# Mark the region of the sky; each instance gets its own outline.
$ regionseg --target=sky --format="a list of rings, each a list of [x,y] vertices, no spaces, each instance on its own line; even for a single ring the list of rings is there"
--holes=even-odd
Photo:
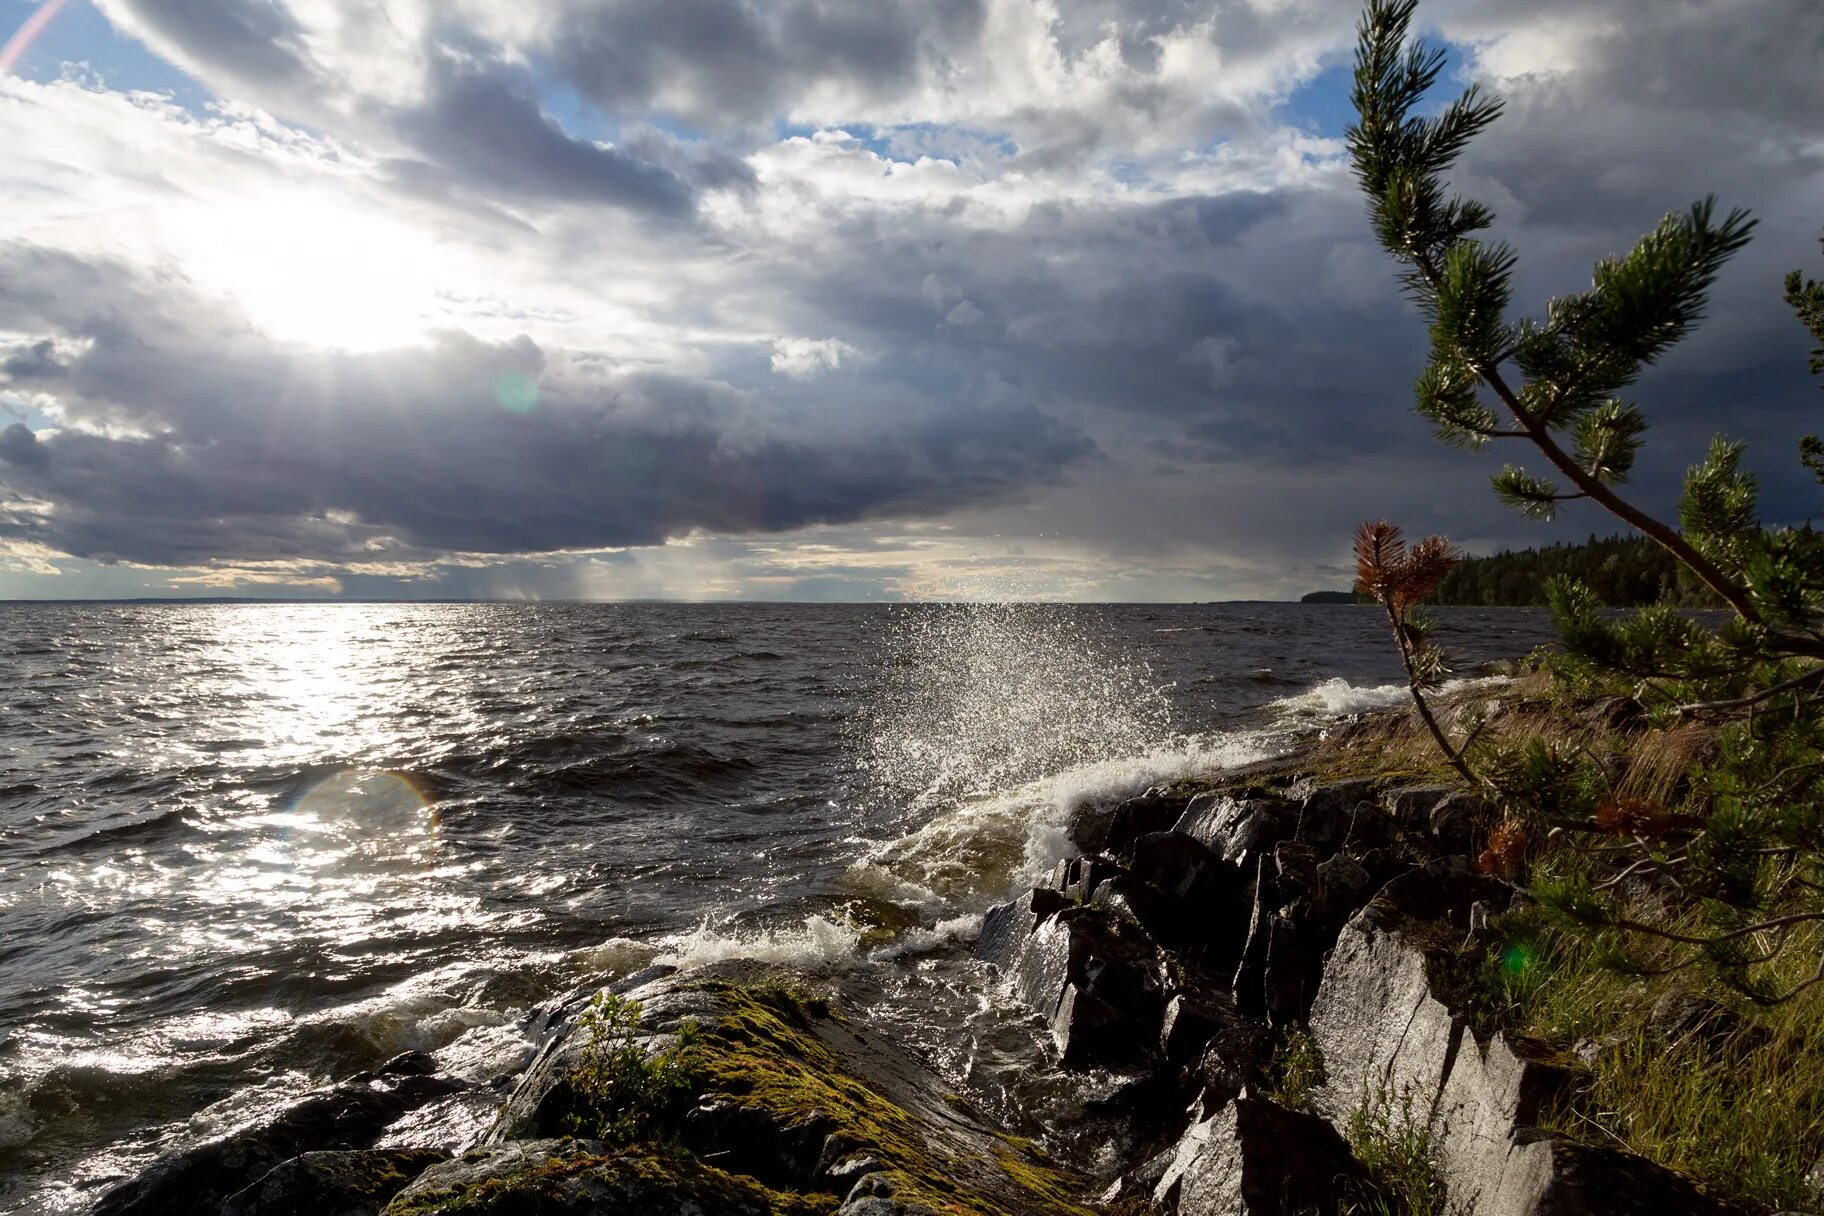
[[[1486,478],[1519,452],[1447,450],[1409,409],[1425,328],[1370,236],[1342,143],[1356,6],[1340,0],[0,0],[0,382],[0,598],[182,596],[553,599],[1273,599],[1340,586],[1355,523],[1380,516],[1482,552],[1618,530],[1592,508],[1541,527],[1498,506]],[[1754,241],[1723,273],[1706,324],[1637,386],[1652,427],[1632,492],[1649,510],[1672,512],[1680,473],[1718,430],[1748,441],[1769,521],[1810,519],[1818,496],[1792,445],[1821,424],[1805,334],[1778,297],[1787,269],[1824,274],[1824,5],[1799,0],[1424,0],[1418,20],[1451,54],[1445,94],[1477,81],[1506,100],[1506,113],[1457,166],[1455,185],[1494,207],[1497,234],[1519,249],[1518,311],[1588,285],[1591,265],[1709,192],[1760,217]]]

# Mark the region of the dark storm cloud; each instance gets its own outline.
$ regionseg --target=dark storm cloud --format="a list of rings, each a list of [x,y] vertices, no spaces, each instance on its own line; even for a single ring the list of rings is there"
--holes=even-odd
[[[654,544],[697,528],[732,533],[773,531],[894,513],[929,514],[1017,495],[1090,452],[1084,436],[1026,406],[914,401],[860,433],[840,437],[776,412],[764,398],[718,381],[647,374],[602,379],[525,340],[496,345],[448,334],[427,348],[367,355],[304,352],[278,347],[229,319],[188,327],[217,309],[177,284],[17,246],[0,249],[0,276],[19,289],[0,299],[0,326],[15,330],[54,328],[59,339],[90,341],[57,391],[68,425],[39,437],[16,425],[0,438],[1,479],[18,496],[55,505],[53,515],[14,511],[3,530],[74,556],[162,564],[290,558],[377,560],[454,551],[512,553]],[[522,394],[499,394],[504,376],[538,381],[543,395],[533,409]],[[97,285],[81,309],[31,306],[71,298],[65,282]],[[104,421],[135,433],[84,429]]]
[[[1173,176],[1238,129],[1264,140],[1270,116],[1230,102],[1177,152],[1135,168],[1131,191],[1084,184],[1098,152],[1122,158],[1176,98],[1139,79],[1096,114],[1059,99],[980,99],[983,121],[1021,124],[991,175],[1009,166],[1046,175],[1020,218],[982,220],[965,194],[875,205],[801,185],[816,222],[777,236],[716,235],[737,249],[703,293],[663,318],[687,332],[835,336],[868,355],[867,371],[782,387],[758,355],[703,343],[703,362],[749,361],[727,381],[646,375],[597,385],[550,358],[551,401],[528,419],[493,404],[494,378],[539,371],[544,351],[448,338],[426,352],[358,357],[277,353],[181,291],[117,298],[94,266],[65,266],[50,286],[23,284],[15,332],[94,338],[61,388],[84,414],[146,435],[0,440],[7,478],[60,509],[14,526],[67,551],[163,560],[367,552],[362,546],[501,551],[647,542],[692,527],[749,530],[1003,502],[1069,468],[1075,487],[1048,491],[1044,525],[1121,550],[1198,544],[1260,556],[1340,552],[1356,519],[1384,513],[1466,538],[1536,539],[1486,493],[1485,472],[1528,453],[1512,445],[1475,458],[1439,448],[1408,408],[1426,341],[1343,169],[1248,143],[1192,180]],[[1822,272],[1813,240],[1824,218],[1824,6],[1808,0],[1673,4],[1657,0],[1425,0],[1420,19],[1510,65],[1530,38],[1550,45],[1498,83],[1509,112],[1464,158],[1457,184],[1496,207],[1496,233],[1522,253],[1515,314],[1541,315],[1548,294],[1587,288],[1594,259],[1626,249],[1663,214],[1711,191],[1763,218],[1756,240],[1720,280],[1706,326],[1633,391],[1655,424],[1631,493],[1669,515],[1680,471],[1716,429],[1749,438],[1773,520],[1812,515],[1817,491],[1791,461],[1792,439],[1821,426],[1802,333],[1778,297],[1786,268]],[[985,37],[983,4],[609,0],[566,6],[545,48],[562,77],[621,121],[661,114],[720,135],[765,129],[833,90],[859,107],[945,80]],[[484,46],[436,60],[426,101],[410,111],[355,105],[405,145],[399,171],[431,193],[607,202],[646,213],[680,214],[707,188],[757,189],[752,172],[715,144],[640,130],[607,149],[568,137],[541,112],[525,69]],[[1061,0],[1054,33],[1067,56],[1114,37],[1125,64],[1153,72],[1163,34],[1206,26],[1228,74],[1291,52],[1344,63],[1356,6]],[[232,60],[230,31],[191,31],[201,54]],[[1614,529],[1607,516],[1573,508],[1557,533]],[[983,529],[1017,517],[983,508]],[[773,187],[801,189],[785,167]]]
[[[666,112],[705,129],[720,130],[770,124],[810,88],[833,81],[861,87],[864,92],[889,96],[913,84],[922,68],[941,65],[948,49],[973,42],[982,27],[985,0],[892,0],[863,6],[842,0],[609,0],[567,4],[555,23],[551,52],[560,70],[580,90],[612,113]]]
[[[452,44],[417,48],[426,58],[425,96],[408,106],[391,103],[354,91],[331,63],[312,54],[293,15],[271,0],[112,0],[112,5],[155,43],[173,46],[187,66],[237,98],[253,101],[279,115],[369,142],[402,147],[404,154],[392,158],[391,178],[418,197],[447,194],[605,204],[648,215],[679,217],[694,211],[699,190],[749,185],[745,166],[714,149],[690,150],[648,138],[635,150],[571,136],[541,107],[530,72],[458,27],[450,29]]]
[[[487,183],[498,193],[572,201],[608,203],[657,214],[681,214],[693,207],[693,191],[675,172],[622,150],[570,138],[526,91],[527,82],[499,66],[477,66],[440,55],[434,62],[430,95],[424,104],[398,114],[391,124],[421,153],[462,181]]]
[[[13,384],[23,386],[35,381],[58,379],[67,374],[67,368],[58,359],[54,341],[44,340],[17,349],[0,361],[0,375]]]

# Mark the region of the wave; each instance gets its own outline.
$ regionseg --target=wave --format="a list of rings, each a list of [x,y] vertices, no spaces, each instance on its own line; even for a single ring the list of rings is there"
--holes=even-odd
[[[1367,686],[1354,685],[1342,678],[1331,678],[1302,693],[1272,701],[1267,708],[1283,715],[1300,715],[1320,717],[1335,717],[1397,707],[1406,701],[1410,691],[1404,683]],[[1440,690],[1445,694],[1483,687],[1496,687],[1508,682],[1505,677],[1480,677],[1446,681]]]
[[[814,914],[797,925],[778,928],[727,931],[710,927],[707,921],[691,932],[664,938],[664,948],[651,961],[686,968],[735,959],[747,959],[772,963],[804,965],[847,965],[858,958],[863,929],[853,923]]]

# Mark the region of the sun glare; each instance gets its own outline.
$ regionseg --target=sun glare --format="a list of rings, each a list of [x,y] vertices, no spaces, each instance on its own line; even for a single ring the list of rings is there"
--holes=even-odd
[[[381,349],[410,343],[437,323],[442,311],[435,279],[439,266],[434,242],[388,218],[323,196],[267,196],[234,201],[196,212],[179,223],[188,267],[201,283],[234,297],[254,325],[277,340],[355,350]]]

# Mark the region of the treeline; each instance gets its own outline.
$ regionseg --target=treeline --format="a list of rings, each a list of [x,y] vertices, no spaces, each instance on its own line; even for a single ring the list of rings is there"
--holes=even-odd
[[[1613,607],[1638,606],[1662,602],[1700,608],[1712,604],[1705,589],[1681,577],[1679,565],[1671,555],[1654,542],[1640,536],[1617,536],[1599,539],[1593,535],[1585,542],[1508,551],[1465,559],[1447,574],[1437,589],[1436,602],[1445,605],[1476,606],[1544,606],[1546,581],[1555,576],[1567,575],[1588,585],[1603,604]]]

